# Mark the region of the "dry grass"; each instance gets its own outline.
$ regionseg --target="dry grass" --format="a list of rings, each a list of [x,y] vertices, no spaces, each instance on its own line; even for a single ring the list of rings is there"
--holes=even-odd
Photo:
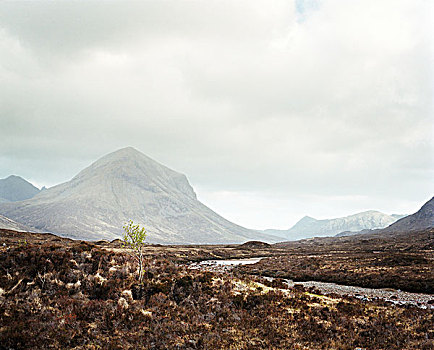
[[[178,262],[173,249],[166,257],[163,252],[147,259],[147,271],[144,285],[138,285],[135,272],[136,266],[127,254],[105,250],[97,245],[52,238],[33,241],[23,234],[21,242],[5,239],[0,254],[0,349],[272,349],[353,349],[357,347],[373,349],[430,349],[434,346],[432,328],[434,312],[410,306],[397,307],[385,302],[363,302],[352,298],[324,297],[300,287],[289,289],[278,281],[268,282],[258,277],[189,270]]]

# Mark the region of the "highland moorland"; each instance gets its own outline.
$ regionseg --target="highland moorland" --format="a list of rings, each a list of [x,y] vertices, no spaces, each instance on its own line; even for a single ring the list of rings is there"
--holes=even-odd
[[[11,349],[221,349],[431,349],[434,344],[432,299],[427,305],[397,304],[380,298],[371,300],[322,292],[296,284],[290,287],[280,277],[307,279],[312,276],[319,280],[350,283],[358,280],[371,287],[365,280],[375,281],[377,287],[393,287],[432,293],[434,278],[426,268],[432,264],[433,231],[419,233],[410,244],[402,240],[382,238],[382,249],[375,241],[375,252],[369,242],[363,248],[351,243],[352,237],[334,238],[346,242],[330,254],[331,243],[310,244],[311,240],[287,245],[271,245],[256,243],[220,246],[172,246],[150,245],[146,247],[146,271],[143,285],[137,282],[135,260],[117,241],[87,242],[58,237],[50,234],[23,233],[2,229],[0,245],[0,349]],[[250,257],[268,256],[256,264],[237,267],[229,271],[212,271],[188,268],[192,262],[210,259]],[[391,282],[370,278],[372,266],[388,267]],[[345,269],[344,279],[336,281],[336,269]],[[273,281],[260,275],[277,276]],[[340,261],[331,269],[331,260]]]

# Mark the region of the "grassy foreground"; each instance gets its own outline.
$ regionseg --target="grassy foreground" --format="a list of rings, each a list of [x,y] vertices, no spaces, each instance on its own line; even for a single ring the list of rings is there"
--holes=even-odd
[[[0,251],[0,349],[7,349],[356,349],[432,349],[434,345],[433,321],[434,311],[410,306],[395,306],[386,302],[363,302],[354,298],[326,297],[300,287],[289,289],[277,281],[269,283],[259,277],[237,274],[224,274],[190,270],[169,255],[160,254],[148,258],[144,285],[138,285],[136,278],[136,266],[131,257],[123,251],[110,251],[85,242],[56,239],[44,240],[36,241],[23,240],[7,241]]]

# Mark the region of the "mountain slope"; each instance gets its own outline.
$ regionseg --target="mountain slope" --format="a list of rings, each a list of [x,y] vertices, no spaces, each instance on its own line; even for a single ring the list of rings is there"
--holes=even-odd
[[[381,232],[385,233],[390,232],[407,232],[426,229],[434,227],[434,196],[422,206],[420,210],[413,214],[402,218],[381,231]]]
[[[129,146],[103,157],[81,172],[70,181],[42,191],[32,199],[21,202],[0,204],[0,213],[20,222],[24,222],[36,228],[74,238],[89,239],[109,239],[118,238],[122,232],[122,224],[130,219],[145,226],[148,232],[148,241],[156,243],[239,243],[254,239],[259,240],[278,241],[274,238],[236,225],[223,218],[197,200],[196,195],[185,175],[176,172],[160,164]]]
[[[360,213],[340,218],[319,220],[306,216],[296,223],[293,227],[288,230],[264,230],[265,233],[279,236],[289,240],[294,240],[319,236],[332,236],[344,232],[355,232],[386,227],[397,220],[398,215],[387,215],[377,211],[367,211]]]
[[[25,232],[36,232],[38,231],[28,226],[21,224],[2,215],[0,215],[0,228],[3,229]]]
[[[1,202],[9,201],[13,202],[18,201],[29,199],[34,197],[40,190],[27,181],[19,176],[12,175],[4,179],[0,179],[0,197],[2,200]]]

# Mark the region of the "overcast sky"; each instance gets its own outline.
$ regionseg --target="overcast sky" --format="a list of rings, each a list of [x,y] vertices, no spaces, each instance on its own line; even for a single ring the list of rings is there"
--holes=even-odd
[[[288,228],[305,215],[321,218],[338,217],[370,209],[391,213],[412,213],[434,194],[434,83],[433,2],[408,0],[184,1],[129,2],[63,1],[0,2],[0,179],[15,173],[40,186],[51,186],[68,180],[99,157],[122,147],[132,146],[170,168],[186,174],[201,200],[226,218],[250,228]]]

